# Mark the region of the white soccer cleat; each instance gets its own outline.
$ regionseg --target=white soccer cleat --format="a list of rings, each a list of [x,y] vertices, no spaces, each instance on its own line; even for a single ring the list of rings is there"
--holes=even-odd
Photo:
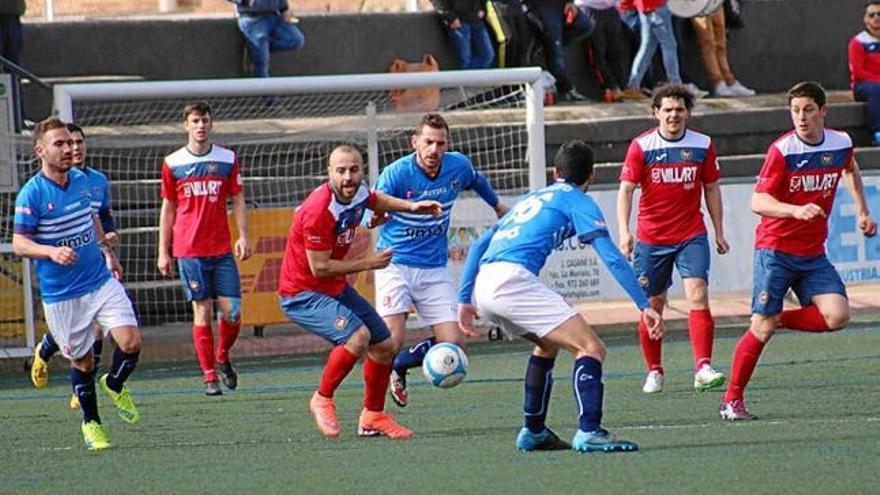
[[[705,391],[717,388],[724,384],[726,379],[724,374],[715,370],[709,364],[705,364],[695,373],[694,380],[694,388],[698,391]]]
[[[645,393],[657,393],[662,391],[663,386],[664,376],[662,372],[655,370],[651,370],[647,375],[642,390]]]
[[[736,96],[732,90],[724,81],[720,81],[715,87],[713,92],[713,96],[718,97],[731,97]]]

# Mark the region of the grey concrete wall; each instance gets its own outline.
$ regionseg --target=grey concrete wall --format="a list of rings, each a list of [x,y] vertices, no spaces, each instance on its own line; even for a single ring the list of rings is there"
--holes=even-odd
[[[243,43],[231,16],[227,19],[153,20],[128,21],[116,20],[49,24],[25,24],[24,65],[38,75],[46,77],[92,75],[138,75],[148,79],[178,79],[240,76]],[[845,88],[848,84],[846,42],[861,26],[862,0],[753,0],[746,3],[744,13],[745,29],[732,31],[729,38],[731,64],[736,75],[745,83],[763,92],[785,90],[794,82],[805,79],[819,80],[830,88]],[[300,25],[306,37],[306,46],[297,53],[279,53],[273,56],[271,68],[274,75],[306,75],[384,72],[394,57],[416,60],[428,52],[436,55],[442,68],[455,68],[456,62],[439,21],[432,13],[412,14],[382,14],[305,16]],[[680,47],[683,71],[703,87],[708,86],[692,31],[686,28]],[[578,86],[586,93],[596,95],[595,85],[586,67],[582,46],[569,46],[567,57]],[[26,89],[28,113],[31,118],[40,118],[47,110],[48,94],[32,86]]]

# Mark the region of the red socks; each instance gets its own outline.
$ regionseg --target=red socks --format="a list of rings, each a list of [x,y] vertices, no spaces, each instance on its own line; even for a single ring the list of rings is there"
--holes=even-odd
[[[657,340],[653,340],[649,338],[647,325],[640,319],[638,326],[638,331],[639,339],[648,371],[658,371],[663,374],[662,359],[662,339]]]
[[[788,329],[806,332],[826,332],[830,330],[823,316],[817,306],[811,304],[800,309],[782,311],[780,318],[780,325]]]
[[[227,322],[224,318],[220,318],[219,331],[219,342],[216,351],[216,361],[222,363],[227,363],[229,360],[229,351],[236,341],[240,330],[240,322],[233,324]]]
[[[710,364],[712,355],[714,336],[715,323],[709,309],[701,310],[690,310],[689,317],[689,332],[695,363],[695,370],[699,370],[704,364]]]
[[[385,396],[389,384],[392,367],[391,363],[385,364],[381,364],[373,360],[368,356],[364,364],[364,373],[365,391],[364,406],[367,410],[380,412],[384,410]]]
[[[327,360],[319,386],[318,393],[323,396],[328,398],[332,398],[336,389],[350,372],[359,358],[346,349],[343,345],[338,345],[332,349]]]
[[[749,381],[755,368],[765,344],[759,340],[751,331],[747,330],[740,340],[735,348],[728,387],[723,399],[724,402],[729,402],[733,400],[742,400],[745,388]]]
[[[213,381],[217,379],[217,374],[214,368],[215,363],[214,358],[213,333],[210,325],[195,325],[192,327],[194,348],[199,362],[200,367],[203,373],[205,382]]]

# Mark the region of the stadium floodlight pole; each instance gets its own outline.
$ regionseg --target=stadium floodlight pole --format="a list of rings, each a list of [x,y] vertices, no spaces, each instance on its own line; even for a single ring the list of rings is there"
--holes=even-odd
[[[380,91],[426,87],[478,87],[524,84],[528,86],[526,101],[530,189],[534,190],[546,184],[546,178],[543,108],[543,88],[541,84],[541,69],[537,67],[524,68],[410,73],[396,73],[236,79],[209,79],[169,81],[90,83],[54,86],[54,114],[65,121],[74,121],[73,101],[119,101],[142,98],[192,98],[264,95],[280,95],[356,91]]]

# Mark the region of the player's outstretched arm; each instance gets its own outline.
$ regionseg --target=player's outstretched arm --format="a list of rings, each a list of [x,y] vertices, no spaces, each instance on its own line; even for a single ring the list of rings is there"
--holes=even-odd
[[[438,201],[427,200],[415,202],[405,200],[394,197],[376,190],[376,202],[374,210],[387,212],[394,211],[408,212],[418,214],[431,215],[436,217],[442,215],[442,206]]]
[[[858,215],[858,224],[860,229],[865,236],[871,237],[877,234],[878,227],[876,221],[872,218],[864,191],[864,185],[857,162],[853,158],[853,167],[849,170],[843,170],[844,185],[850,193],[855,203]]]
[[[769,193],[758,192],[754,192],[752,196],[750,205],[753,212],[762,216],[774,218],[793,218],[804,221],[809,221],[819,217],[826,217],[825,212],[821,207],[813,203],[809,203],[804,205],[797,205],[781,202]]]
[[[501,202],[497,194],[494,190],[489,182],[483,174],[477,172],[475,180],[471,187],[496,213],[497,218],[501,218],[509,209],[505,204]]]
[[[634,239],[629,226],[634,192],[636,187],[635,183],[628,181],[622,180],[619,188],[616,209],[618,224],[618,245],[625,258],[629,259],[634,248]]]
[[[234,253],[239,260],[245,260],[251,257],[253,253],[252,246],[249,239],[248,230],[247,208],[243,192],[232,197],[233,213],[236,223],[239,235],[234,245]]]
[[[369,252],[362,258],[350,260],[337,260],[331,259],[331,255],[332,251],[318,251],[306,249],[307,258],[312,274],[316,277],[333,277],[370,270],[374,270],[387,267],[390,263],[393,252],[390,248],[376,252]]]
[[[479,271],[479,262],[485,252],[488,248],[492,237],[497,229],[497,224],[495,224],[472,243],[461,276],[459,294],[458,321],[460,329],[466,334],[474,337],[476,334],[473,324],[474,319],[479,317],[475,308],[472,303],[472,297],[475,281]]]
[[[729,245],[724,235],[723,226],[723,206],[720,186],[718,181],[704,185],[704,195],[708,212],[714,228],[715,235],[716,251],[720,254],[726,254],[729,250]]]
[[[176,204],[168,199],[163,199],[160,213],[159,226],[159,236],[157,265],[158,269],[163,276],[170,277],[172,274],[172,259],[171,252],[172,230],[176,215]]]

